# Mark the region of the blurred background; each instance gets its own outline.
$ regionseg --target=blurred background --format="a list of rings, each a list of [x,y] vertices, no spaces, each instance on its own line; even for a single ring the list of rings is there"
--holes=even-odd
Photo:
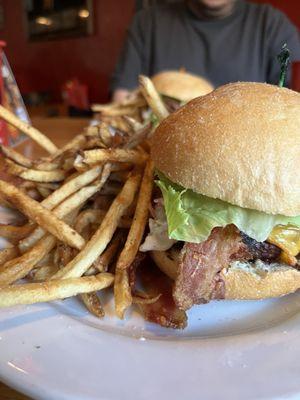
[[[44,115],[48,116],[65,115],[70,112],[68,105],[71,96],[78,97],[78,103],[82,102],[82,110],[86,109],[89,104],[94,102],[103,103],[109,100],[109,81],[126,35],[126,30],[135,12],[140,9],[166,2],[165,0],[0,0],[0,37],[6,44],[5,53],[31,116]],[[259,0],[259,2],[269,3],[281,10],[300,28],[300,0]]]

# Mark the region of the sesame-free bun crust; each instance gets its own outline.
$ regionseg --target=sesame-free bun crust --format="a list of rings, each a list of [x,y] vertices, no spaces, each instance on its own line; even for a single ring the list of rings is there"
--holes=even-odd
[[[205,96],[194,99],[164,120],[155,131],[152,140],[152,154],[156,167],[174,182],[207,196],[220,199],[242,207],[261,211],[272,214],[282,214],[288,216],[300,215],[300,94],[291,90],[261,83],[249,83],[245,82],[225,85]]]
[[[205,79],[199,76],[184,72],[180,71],[163,71],[153,76],[151,79],[159,93],[165,96],[177,99],[181,101],[186,102],[199,96],[205,95],[209,93],[214,89],[211,83]]]

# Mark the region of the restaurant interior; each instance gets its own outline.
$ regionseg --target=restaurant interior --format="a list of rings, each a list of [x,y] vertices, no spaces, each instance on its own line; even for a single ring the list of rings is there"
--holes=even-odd
[[[59,147],[81,132],[95,117],[94,104],[102,105],[111,102],[114,94],[110,83],[127,36],[131,22],[138,12],[146,12],[149,8],[177,2],[173,0],[0,0],[0,69],[3,73],[0,77],[0,88],[2,105],[45,134]],[[295,27],[300,28],[300,0],[252,0],[256,3],[271,5],[286,15]],[[290,87],[294,90],[300,92],[300,59],[292,60],[288,67],[291,73]],[[24,400],[30,398],[19,393],[0,382],[0,400]],[[0,124],[0,139],[3,144],[18,143],[24,139],[15,132],[9,131]]]

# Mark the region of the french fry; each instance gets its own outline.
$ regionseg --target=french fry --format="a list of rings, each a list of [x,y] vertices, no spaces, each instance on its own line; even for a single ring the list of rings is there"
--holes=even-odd
[[[135,106],[130,106],[132,105],[127,106],[115,107],[109,107],[106,105],[93,105],[92,107],[92,111],[95,112],[100,112],[106,116],[113,117],[117,117],[126,115],[130,115],[135,114],[136,110]]]
[[[107,247],[103,253],[98,257],[93,264],[93,267],[97,269],[100,272],[107,272],[109,266],[112,260],[116,254],[121,242],[122,242],[122,235],[118,234],[112,239],[112,240]]]
[[[58,266],[58,270],[66,265],[71,261],[75,254],[76,250],[64,244],[60,243],[56,246],[56,248],[54,252],[54,256],[53,260],[55,265]]]
[[[51,158],[51,160],[53,160],[60,156],[64,153],[70,150],[74,150],[76,151],[83,147],[86,142],[86,138],[84,134],[80,134],[76,136],[64,146],[60,149],[57,149],[56,152],[54,152]]]
[[[60,169],[61,165],[61,163],[59,162],[51,162],[43,160],[37,160],[33,162],[33,166],[32,167],[37,170],[47,171],[51,171],[55,170]]]
[[[105,115],[101,115],[101,122],[105,122],[106,123],[111,127],[116,130],[119,130],[123,132],[129,132],[131,129],[130,125],[127,122],[124,118],[123,116],[116,117],[113,117]],[[132,117],[135,117],[134,113],[133,115],[132,113]]]
[[[62,202],[58,207],[53,210],[53,215],[61,219],[67,215],[72,211],[83,204],[91,197],[100,190],[103,185],[108,177],[108,175],[105,169],[103,169],[104,174],[103,179],[101,179],[93,185],[85,186]],[[36,242],[42,238],[45,233],[44,229],[38,226],[31,235],[20,242],[19,245],[20,250],[22,253],[33,246]]]
[[[89,311],[91,313],[97,317],[102,319],[105,315],[105,313],[102,306],[99,298],[96,292],[92,292],[90,293],[83,293],[79,295],[79,297]]]
[[[38,185],[37,188],[38,191],[43,198],[47,198],[51,193],[51,189],[50,191],[49,189]]]
[[[96,223],[99,224],[99,226],[106,214],[106,210],[96,209],[88,209],[83,211],[79,214],[76,222],[74,228],[78,233],[82,232],[85,227],[89,224],[93,224]],[[131,226],[132,220],[131,218],[124,216],[122,216],[118,224],[119,229],[120,228],[128,228]]]
[[[54,192],[46,199],[42,202],[42,206],[50,210],[55,207],[69,196],[71,195],[83,187],[93,182],[97,178],[99,177],[102,171],[102,166],[96,166],[88,170],[83,173],[76,176],[71,180],[69,180]]]
[[[131,117],[127,116],[124,116],[125,121],[129,124],[133,131],[133,132],[137,132],[143,129],[143,124],[140,122]]]
[[[133,173],[126,182],[122,190],[112,203],[99,228],[84,248],[71,262],[52,277],[52,279],[56,279],[74,277],[78,277],[84,274],[95,261],[104,251],[111,239],[116,229],[121,218],[134,199],[141,177],[141,173]]]
[[[29,224],[22,226],[17,226],[0,224],[0,237],[3,237],[10,241],[14,243],[24,238],[30,234],[34,228],[34,225],[30,224]]]
[[[42,147],[49,153],[52,154],[56,152],[57,148],[52,141],[39,131],[31,126],[27,124],[22,121],[12,113],[0,105],[0,117],[13,126],[28,136]]]
[[[52,234],[60,240],[68,244],[72,247],[80,249],[84,246],[85,242],[83,238],[73,229],[36,201],[32,199],[14,186],[7,182],[0,180],[0,192],[5,198],[11,202],[30,219],[40,225],[44,229]]]
[[[4,155],[11,160],[25,167],[30,168],[31,168],[33,163],[32,162],[31,160],[19,153],[15,150],[13,148],[2,145],[0,145],[0,149],[3,154]]]
[[[114,278],[112,274],[106,273],[102,273],[95,276],[48,281],[41,283],[30,283],[2,288],[0,291],[0,308],[9,307],[17,305],[38,303],[71,297],[80,293],[94,292],[110,286],[113,282]]]
[[[91,109],[95,112],[104,112],[119,109],[123,109],[128,107],[132,107],[137,108],[146,106],[146,103],[144,98],[140,95],[139,91],[135,91],[137,92],[133,93],[121,102],[114,102],[107,104],[93,104]]]
[[[8,247],[4,249],[0,250],[0,266],[6,262],[18,256],[19,255],[19,251],[17,246],[11,246],[13,247]]]
[[[82,163],[90,165],[98,163],[111,162],[126,162],[126,163],[130,162],[136,164],[144,164],[147,158],[146,158],[145,154],[135,150],[123,149],[105,149],[87,150],[83,152]]]
[[[166,118],[169,114],[168,110],[167,109],[155,87],[151,80],[147,77],[140,74],[139,79],[139,80],[141,91],[145,98],[149,106],[160,121]]]
[[[101,123],[99,129],[99,135],[106,146],[106,147],[110,147],[112,142],[112,135],[109,129],[109,126],[105,123]]]
[[[58,267],[54,265],[44,265],[44,266],[37,268],[32,274],[32,278],[31,278],[33,282],[41,282],[47,280],[48,278],[59,270],[59,267]]]
[[[79,189],[83,186],[90,183],[98,177],[102,170],[102,167],[96,166],[89,170],[77,179],[71,180],[57,189],[56,184],[50,183],[39,183],[39,187],[41,185],[54,190],[56,189],[49,197],[42,201],[41,205],[48,209],[52,209],[70,195]],[[8,239],[13,239],[14,234],[16,240],[21,240],[27,236],[33,229],[33,225],[26,225],[23,227],[10,227],[6,228],[7,226],[0,225],[0,236],[6,237]],[[21,184],[21,187],[28,188],[35,187],[36,183],[27,181]],[[3,205],[7,207],[11,207],[11,204],[4,200],[3,201]],[[11,235],[8,233],[11,232]]]
[[[91,137],[87,142],[84,148],[85,150],[89,149],[100,148],[106,148],[106,146],[101,139],[96,137]]]
[[[148,136],[151,132],[151,124],[147,124],[146,126],[136,132],[129,140],[126,146],[126,148],[130,149],[134,148],[144,141]]]
[[[7,159],[6,162],[8,166],[8,172],[21,178],[37,182],[55,182],[64,180],[66,173],[65,171],[58,169],[59,170],[45,171],[26,168],[13,162],[13,161]]]
[[[152,192],[154,167],[152,160],[149,160],[145,169],[139,193],[135,212],[132,224],[130,228],[124,248],[120,254],[116,265],[116,269],[114,289],[115,305],[116,314],[117,314],[119,318],[123,318],[126,310],[132,303],[132,299],[130,287],[128,280],[128,276],[127,271],[134,260],[139,248],[147,222],[148,212]]]
[[[36,265],[42,258],[52,250],[56,243],[56,238],[48,234],[43,238],[32,248],[27,252],[22,255],[7,262],[0,266],[0,286],[6,286],[14,282],[27,276],[27,275]]]

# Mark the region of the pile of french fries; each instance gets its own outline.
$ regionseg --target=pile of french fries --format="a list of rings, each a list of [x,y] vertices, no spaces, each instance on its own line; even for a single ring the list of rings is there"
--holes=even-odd
[[[0,180],[0,205],[21,212],[22,218],[19,225],[0,224],[0,237],[5,238],[9,245],[0,251],[0,307],[48,301],[78,296],[90,312],[98,317],[104,317],[104,312],[98,292],[109,287],[113,287],[116,315],[121,318],[131,304],[141,302],[155,302],[155,298],[139,297],[132,293],[129,280],[129,269],[137,254],[145,233],[153,187],[154,164],[149,157],[149,139],[153,128],[150,122],[143,120],[143,111],[150,108],[159,121],[168,116],[168,111],[149,78],[141,76],[139,89],[125,103],[93,107],[99,113],[99,124],[89,127],[60,149],[38,130],[22,122],[14,115],[0,106],[0,118],[17,128],[42,147],[49,155],[33,161],[12,148],[1,146],[1,161],[6,177]]]

